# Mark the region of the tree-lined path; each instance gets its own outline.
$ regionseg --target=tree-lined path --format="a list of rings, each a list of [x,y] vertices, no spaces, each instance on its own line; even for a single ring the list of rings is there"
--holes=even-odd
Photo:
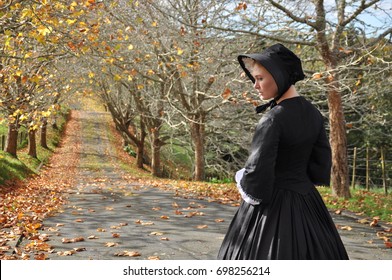
[[[146,186],[139,182],[131,182],[126,175],[118,166],[114,150],[109,139],[109,130],[107,124],[107,114],[98,112],[88,112],[82,111],[75,115],[80,123],[81,151],[75,186],[69,197],[69,202],[65,205],[64,212],[44,221],[44,230],[50,237],[49,245],[53,246],[54,252],[47,256],[51,259],[111,259],[116,258],[115,254],[122,255],[140,255],[135,257],[143,259],[151,258],[168,259],[214,259],[228,222],[233,214],[234,208],[230,206],[198,200],[177,198],[173,193]],[[70,242],[83,239],[84,241]]]
[[[68,151],[67,147],[79,142],[79,152],[76,169],[66,163],[61,166],[51,168],[51,172],[61,172],[68,176],[75,176],[73,185],[69,190],[68,201],[60,212],[44,220],[40,233],[51,248],[46,253],[46,259],[123,259],[215,259],[222,240],[236,207],[206,200],[183,198],[169,188],[165,190],[151,186],[140,179],[136,180],[120,168],[118,159],[110,137],[109,118],[108,113],[87,111],[74,111],[72,120],[69,125],[79,127],[79,131],[72,128],[67,130],[72,132],[63,144],[61,151]],[[385,248],[384,244],[376,235],[375,229],[344,216],[333,215],[351,259],[392,259],[392,251]],[[26,246],[30,241],[25,239],[19,247]]]

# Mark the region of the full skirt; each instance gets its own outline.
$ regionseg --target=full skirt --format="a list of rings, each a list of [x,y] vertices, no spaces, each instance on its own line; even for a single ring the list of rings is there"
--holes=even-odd
[[[269,205],[252,205],[243,201],[236,213],[229,227],[218,254],[218,259],[236,259],[249,260],[254,259],[277,260],[339,260],[348,259],[348,255],[329,212],[316,188],[313,188],[308,194],[301,194],[290,190],[276,189]]]

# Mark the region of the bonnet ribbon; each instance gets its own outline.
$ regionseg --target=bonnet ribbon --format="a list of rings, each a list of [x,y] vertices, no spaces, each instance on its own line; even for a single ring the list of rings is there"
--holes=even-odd
[[[272,99],[272,100],[265,104],[257,106],[255,109],[257,114],[264,112],[268,107],[272,109],[272,108],[276,106],[277,104],[275,100],[276,99]]]

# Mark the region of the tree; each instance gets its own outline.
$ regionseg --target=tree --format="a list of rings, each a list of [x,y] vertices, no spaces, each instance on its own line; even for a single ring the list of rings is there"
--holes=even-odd
[[[370,1],[361,0],[348,2],[344,0],[332,2],[326,2],[322,0],[306,1],[279,1],[270,0],[266,1],[251,1],[241,2],[236,8],[237,13],[232,16],[231,26],[225,25],[218,26],[212,22],[208,26],[219,30],[245,33],[257,37],[281,42],[291,46],[295,46],[298,53],[305,54],[306,50],[313,48],[319,52],[319,61],[318,70],[312,69],[318,78],[323,79],[329,108],[329,131],[333,162],[331,182],[335,196],[350,198],[347,157],[346,125],[342,100],[345,86],[340,74],[341,70],[348,61],[355,61],[357,57],[361,55],[361,50],[366,50],[371,46],[375,46],[384,38],[392,33],[390,21],[385,15],[386,11],[387,1],[374,0]],[[369,13],[382,21],[381,27],[373,28],[378,37],[368,40],[366,34],[371,35],[369,25],[360,18],[364,13]],[[362,30],[363,40],[352,44],[346,44],[349,40],[347,30],[355,26]],[[379,16],[385,13],[383,19]],[[307,57],[301,57],[306,61]]]
[[[7,117],[9,129],[7,140],[6,151],[16,157],[17,153],[16,148],[17,135],[20,125],[25,124],[29,131],[29,154],[36,158],[35,132],[40,125],[43,116],[51,109],[56,109],[57,107],[51,107],[53,98],[57,93],[56,89],[51,87],[48,77],[47,67],[52,63],[67,56],[75,47],[72,40],[80,39],[81,29],[69,30],[70,26],[76,22],[81,13],[76,2],[69,3],[49,0],[44,1],[16,0],[6,2],[5,6],[1,7],[0,18],[0,43],[0,78],[1,82],[0,87],[0,111]],[[92,5],[96,1],[90,0],[87,5]],[[85,4],[83,2],[81,8],[83,9]]]

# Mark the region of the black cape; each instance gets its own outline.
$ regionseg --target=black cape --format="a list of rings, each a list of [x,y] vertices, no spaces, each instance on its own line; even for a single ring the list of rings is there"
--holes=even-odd
[[[258,123],[252,143],[250,155],[245,165],[245,172],[239,184],[239,190],[244,199],[236,213],[229,227],[218,254],[218,259],[331,259],[336,260],[349,258],[332,219],[315,185],[329,185],[330,181],[331,161],[331,151],[324,127],[322,114],[302,96],[284,100],[265,114]]]

